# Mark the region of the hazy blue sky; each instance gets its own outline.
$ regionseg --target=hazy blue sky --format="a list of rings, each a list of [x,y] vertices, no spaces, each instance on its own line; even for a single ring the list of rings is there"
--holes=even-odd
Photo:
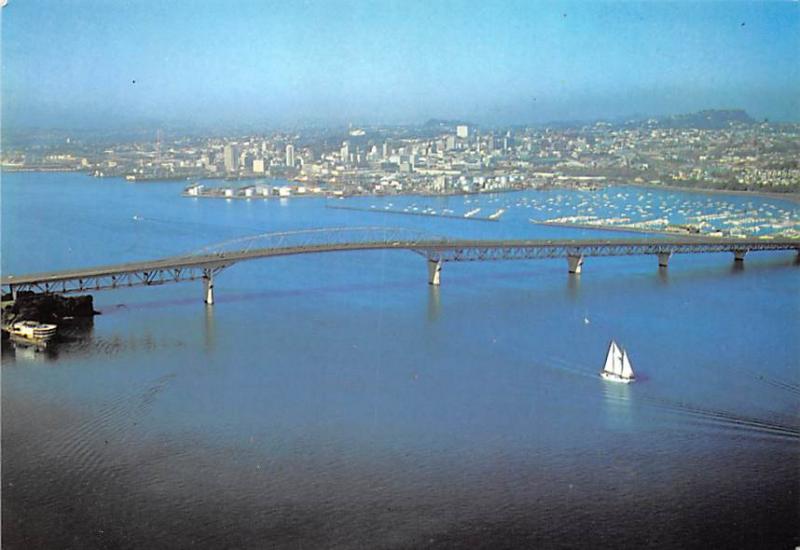
[[[209,124],[339,122],[419,122],[431,117],[466,119],[482,123],[521,123],[553,120],[685,112],[706,108],[744,107],[755,117],[800,120],[800,2],[623,3],[619,2],[544,3],[522,2],[390,1],[147,1],[10,0],[2,12],[2,109],[5,128],[33,125],[53,127],[124,126],[140,122]]]

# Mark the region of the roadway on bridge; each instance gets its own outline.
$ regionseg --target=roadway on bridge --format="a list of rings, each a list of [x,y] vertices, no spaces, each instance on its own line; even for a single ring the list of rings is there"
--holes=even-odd
[[[607,256],[667,253],[687,253],[768,250],[800,250],[800,240],[788,239],[729,239],[693,237],[670,239],[610,239],[508,240],[438,239],[430,240],[341,242],[269,247],[167,257],[160,259],[130,262],[103,266],[21,275],[3,275],[0,281],[3,287],[113,276],[141,272],[193,268],[215,269],[225,267],[241,261],[280,256],[366,250],[409,250],[422,254],[432,260],[455,261],[552,258],[572,255],[589,256]],[[507,256],[486,253],[489,251],[518,251]]]

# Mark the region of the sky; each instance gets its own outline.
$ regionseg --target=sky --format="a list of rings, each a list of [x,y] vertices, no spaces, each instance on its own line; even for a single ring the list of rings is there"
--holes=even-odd
[[[577,2],[410,0],[347,1],[145,0],[10,0],[0,12],[2,123],[4,128],[121,128],[140,125],[203,126],[278,126],[314,124],[381,124],[420,123],[430,118],[457,119],[486,125],[537,124],[555,120],[585,120],[684,113],[709,108],[742,108],[758,119],[800,121],[800,2]]]

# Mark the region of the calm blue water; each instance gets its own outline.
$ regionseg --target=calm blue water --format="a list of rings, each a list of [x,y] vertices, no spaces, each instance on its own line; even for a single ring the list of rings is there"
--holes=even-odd
[[[738,269],[729,254],[672,257],[668,272],[658,272],[655,257],[588,258],[581,277],[568,276],[564,261],[445,264],[441,289],[427,286],[425,260],[405,251],[330,254],[263,260],[235,265],[216,278],[216,306],[205,307],[200,283],[96,293],[94,306],[102,312],[90,330],[73,330],[51,355],[5,350],[2,367],[2,502],[4,547],[13,548],[301,548],[516,547],[789,548],[798,544],[800,430],[800,271],[793,253],[751,253]],[[530,192],[480,197],[349,199],[335,203],[364,207],[413,204],[462,213],[480,205],[488,214],[501,206],[510,208],[499,223],[333,210],[321,199],[230,201],[181,198],[181,183],[132,184],[71,174],[2,174],[2,268],[5,275],[113,263],[189,252],[213,243],[262,232],[308,228],[378,225],[421,229],[436,235],[529,238],[623,236],[532,225],[532,210],[561,195],[575,215],[574,192]],[[640,380],[627,388],[604,383],[597,375],[611,337],[627,347]],[[748,197],[747,202],[800,218],[796,204]],[[687,199],[681,193],[649,192],[665,208]],[[705,203],[746,200],[713,194]]]

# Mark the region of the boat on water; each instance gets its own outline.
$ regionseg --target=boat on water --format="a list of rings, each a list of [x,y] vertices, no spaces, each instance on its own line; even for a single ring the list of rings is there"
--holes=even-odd
[[[604,367],[600,374],[606,380],[621,383],[630,383],[634,381],[635,377],[627,352],[612,340],[610,344]]]
[[[48,344],[56,334],[57,326],[54,324],[49,324],[39,323],[35,321],[19,321],[13,323],[6,328],[12,341],[18,344],[42,348],[46,348]]]

